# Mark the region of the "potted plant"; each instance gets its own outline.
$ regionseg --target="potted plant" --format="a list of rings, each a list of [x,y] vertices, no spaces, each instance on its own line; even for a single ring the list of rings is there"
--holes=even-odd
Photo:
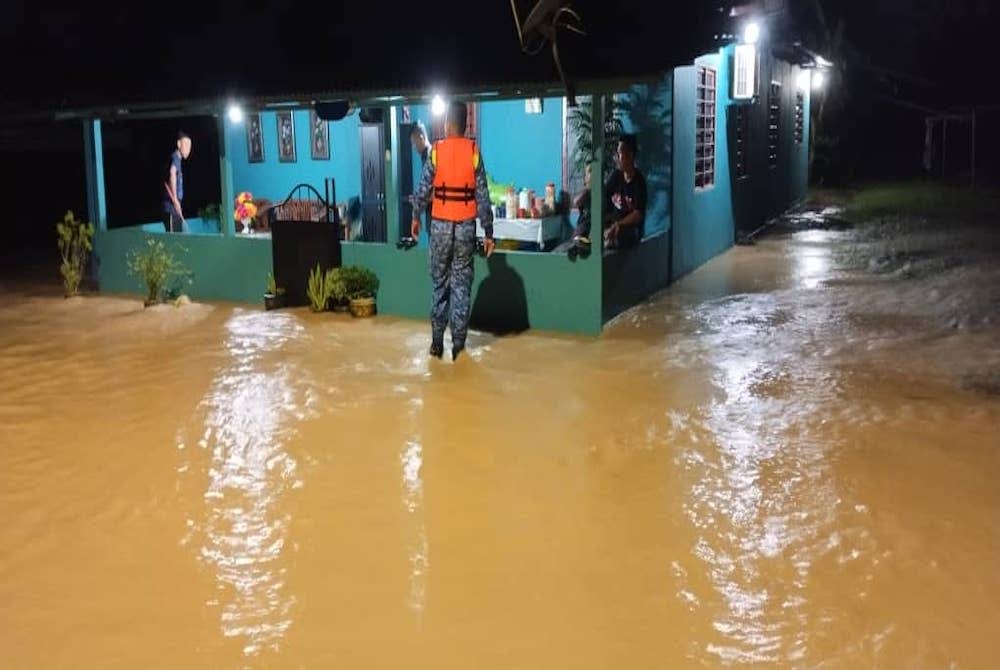
[[[178,283],[193,283],[191,274],[175,256],[163,241],[151,237],[146,240],[146,248],[130,250],[127,255],[127,267],[130,274],[139,276],[146,288],[146,297],[144,303],[145,307],[162,302],[164,295],[169,296],[177,292]]]
[[[286,306],[287,302],[286,292],[284,288],[277,287],[273,274],[268,273],[267,289],[264,295],[265,310],[271,310],[281,308]]]
[[[324,272],[318,263],[314,269],[310,271],[307,287],[307,296],[310,302],[310,307],[313,312],[320,312],[326,309],[332,293],[332,282],[330,270]]]
[[[92,246],[92,241],[94,234],[94,228],[93,224],[77,220],[72,211],[68,211],[61,222],[57,222],[58,245],[62,259],[60,270],[64,284],[64,297],[70,297],[77,294]]]
[[[369,317],[374,315],[376,311],[376,296],[379,286],[379,280],[376,274],[369,269],[359,266],[350,266],[343,269],[344,279],[347,291],[347,296],[349,300],[351,314],[356,317]]]
[[[222,219],[221,214],[222,209],[220,203],[212,203],[199,210],[198,215],[204,225],[206,230],[213,230],[213,232],[221,232],[221,227],[220,223]]]
[[[344,268],[339,267],[328,270],[331,291],[330,300],[333,311],[338,312],[347,312],[349,308],[348,291],[345,279]]]

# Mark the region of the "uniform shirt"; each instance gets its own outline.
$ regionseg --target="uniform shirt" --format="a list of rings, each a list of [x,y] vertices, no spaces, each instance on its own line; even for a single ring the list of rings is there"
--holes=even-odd
[[[475,196],[477,204],[477,215],[487,238],[493,238],[493,216],[485,168],[481,153],[480,152],[478,164],[475,169]],[[434,161],[428,160],[424,163],[421,180],[414,198],[415,211],[422,211],[427,208],[433,195],[433,185],[436,173]]]

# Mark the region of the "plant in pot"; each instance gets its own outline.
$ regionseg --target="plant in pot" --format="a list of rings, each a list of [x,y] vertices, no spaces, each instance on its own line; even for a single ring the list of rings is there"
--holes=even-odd
[[[285,307],[287,303],[287,298],[285,289],[277,286],[272,273],[268,273],[267,289],[264,295],[265,310],[270,310]]]
[[[217,203],[211,203],[198,211],[198,216],[202,221],[205,226],[206,231],[210,230],[217,233],[222,231],[220,223],[222,219],[221,213],[222,209],[221,204]]]
[[[379,280],[376,274],[369,269],[359,266],[350,266],[343,269],[351,313],[356,317],[369,317],[374,315],[376,311],[376,296],[379,286]]]
[[[345,279],[344,268],[338,267],[328,270],[328,280],[330,283],[330,304],[334,312],[347,312],[349,308],[348,291]]]
[[[332,293],[332,282],[330,270],[324,272],[318,263],[310,273],[307,285],[307,296],[310,302],[310,309],[314,312],[320,312],[326,309]]]
[[[64,284],[64,297],[70,297],[76,295],[92,248],[92,241],[94,234],[94,228],[93,224],[77,220],[72,211],[68,211],[61,222],[57,222],[58,245],[62,259],[60,270]]]
[[[138,276],[146,288],[146,297],[144,303],[145,307],[162,302],[163,298],[178,293],[180,285],[192,283],[192,275],[174,255],[173,250],[166,245],[163,240],[147,238],[145,248],[129,250],[126,258],[129,274]],[[177,250],[184,250],[177,246]]]

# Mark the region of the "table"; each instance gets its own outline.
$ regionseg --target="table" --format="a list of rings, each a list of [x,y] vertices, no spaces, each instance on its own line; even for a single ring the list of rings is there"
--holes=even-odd
[[[539,249],[544,249],[547,242],[557,242],[561,240],[563,229],[563,216],[549,216],[541,218],[494,218],[494,238],[498,240],[511,240],[536,244]],[[477,237],[484,237],[484,232],[477,218]]]

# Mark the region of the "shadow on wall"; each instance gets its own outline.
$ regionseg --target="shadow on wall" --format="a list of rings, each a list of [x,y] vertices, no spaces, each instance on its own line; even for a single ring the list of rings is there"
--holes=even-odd
[[[521,276],[508,265],[506,253],[494,253],[487,261],[489,274],[478,287],[470,318],[470,325],[477,329],[500,335],[516,334],[528,330],[530,326],[528,313],[525,284]]]
[[[672,78],[668,76],[656,84],[633,86],[615,105],[627,121],[626,131],[636,133],[639,149],[637,163],[646,179],[649,198],[645,235],[665,229],[669,211],[669,197],[672,175],[672,133],[673,123]]]

